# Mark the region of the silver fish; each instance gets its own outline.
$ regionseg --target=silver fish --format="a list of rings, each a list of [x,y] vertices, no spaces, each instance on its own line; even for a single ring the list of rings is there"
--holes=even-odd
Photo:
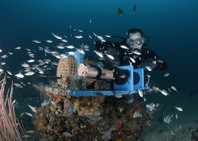
[[[78,32],[83,32],[83,30],[78,30]]]
[[[48,40],[45,41],[48,43],[53,43],[53,41],[48,39]]]
[[[20,47],[16,47],[15,50],[20,50],[22,48]]]
[[[30,131],[26,131],[26,133],[30,133],[31,134],[35,133],[35,131],[29,130]]]
[[[176,86],[171,86],[171,89],[175,91],[176,91],[178,90],[174,87]]]
[[[4,59],[8,57],[7,55],[3,55],[3,56],[0,57],[3,58],[4,58]]]
[[[97,38],[103,42],[106,42],[102,36],[96,36]]]
[[[61,58],[60,54],[52,54],[53,56],[59,59]]]
[[[34,68],[36,68],[38,70],[40,74],[44,74],[44,72],[42,68],[41,68],[37,65],[35,65]]]
[[[80,35],[76,36],[75,37],[75,38],[80,39],[82,39],[84,37]]]
[[[152,71],[151,67],[149,66],[145,66],[148,71]]]
[[[99,57],[103,58],[103,54],[98,51],[94,50],[94,51]]]
[[[166,90],[160,90],[160,91],[163,95],[168,96],[168,94]]]
[[[26,62],[31,63],[35,62],[35,60],[33,59],[31,59]]]
[[[134,58],[130,57],[129,58],[134,64],[136,62]]]
[[[90,47],[87,45],[83,45],[84,48],[87,49]]]
[[[112,60],[114,60],[114,57],[111,55],[110,54],[106,54],[106,56]]]
[[[82,54],[85,54],[84,50],[80,49],[75,49],[78,51]]]
[[[170,74],[169,73],[165,73],[164,76],[164,77],[168,77]]]
[[[31,117],[33,117],[33,115],[31,113],[25,112],[25,114]]]
[[[65,47],[61,45],[55,46],[59,49],[64,49]]]
[[[33,71],[30,71],[24,74],[27,76],[31,76],[35,74]]]
[[[14,87],[15,86],[19,88],[23,88],[23,86],[22,85],[18,83],[14,83]]]
[[[28,55],[32,58],[34,58],[35,57],[33,53],[31,53]]]
[[[62,37],[56,34],[52,33],[53,36],[57,39],[61,40],[62,38]]]
[[[66,39],[62,39],[62,42],[67,43],[68,41]]]
[[[16,101],[17,100],[13,100],[12,103],[12,105],[14,105]]]
[[[180,107],[175,106],[175,107],[178,111],[182,111],[184,110]]]
[[[51,52],[49,48],[50,47],[47,47],[43,50],[47,53],[50,53]]]
[[[152,87],[155,92],[160,91],[160,89],[158,87],[154,86]]]
[[[88,35],[91,40],[92,38],[92,36],[90,35]]]
[[[24,78],[24,75],[20,73],[19,73],[15,75],[17,78]]]
[[[10,75],[11,75],[13,74],[9,71],[6,72]]]
[[[104,35],[108,38],[112,37],[109,35],[108,35]]]
[[[36,40],[31,40],[35,43],[40,44],[41,42],[42,41]]]
[[[65,46],[66,48],[71,49],[76,48],[72,45],[67,45],[69,46]]]
[[[119,46],[124,49],[129,49],[127,46],[123,45]]]
[[[1,65],[5,65],[6,63],[5,62],[1,62]]]
[[[98,35],[94,32],[93,31],[93,35],[97,37]]]
[[[141,53],[139,51],[135,50],[132,52],[137,55],[141,55]]]
[[[73,52],[66,52],[71,55],[75,55],[75,53]]]
[[[155,111],[157,106],[155,105],[157,104],[151,103],[147,104],[146,103],[146,108],[150,110],[151,111]]]
[[[22,63],[22,67],[26,68],[29,67],[29,64],[24,63],[23,65]]]
[[[37,113],[37,112],[36,108],[30,105],[28,105],[31,110],[36,113]]]
[[[13,53],[11,52],[7,52],[11,55],[13,55]]]
[[[138,89],[138,93],[140,97],[143,97],[143,92],[142,91]]]

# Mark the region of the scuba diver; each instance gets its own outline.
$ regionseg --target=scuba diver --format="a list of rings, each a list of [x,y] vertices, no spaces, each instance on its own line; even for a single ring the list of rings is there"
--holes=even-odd
[[[148,71],[155,70],[163,70],[167,69],[168,66],[166,62],[159,57],[155,52],[148,49],[147,47],[147,43],[145,42],[146,38],[144,35],[143,31],[137,28],[133,28],[128,31],[128,39],[124,38],[115,36],[110,36],[113,37],[120,38],[124,40],[120,43],[116,42],[110,42],[109,40],[106,42],[97,41],[95,45],[97,50],[101,52],[101,54],[102,52],[104,57],[102,61],[104,68],[111,69],[113,69],[119,66],[123,66],[132,64],[134,68],[135,69],[139,68],[143,68],[145,71],[150,70]],[[114,57],[114,59],[108,57],[108,55],[110,55]],[[148,40],[149,42],[149,37]]]

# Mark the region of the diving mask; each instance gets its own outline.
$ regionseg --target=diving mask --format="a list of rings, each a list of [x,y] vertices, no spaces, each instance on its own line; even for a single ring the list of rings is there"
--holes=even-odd
[[[127,40],[127,44],[131,47],[142,46],[144,42],[144,39],[143,38],[139,38],[131,39],[133,38],[128,38]]]

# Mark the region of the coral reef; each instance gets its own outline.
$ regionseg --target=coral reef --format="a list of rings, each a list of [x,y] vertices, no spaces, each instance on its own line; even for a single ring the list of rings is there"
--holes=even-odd
[[[44,93],[49,96],[49,104],[42,106],[37,110],[37,114],[34,115],[33,122],[38,133],[40,139],[59,140],[72,141],[78,140],[85,141],[89,140],[106,141],[110,140],[121,141],[128,141],[137,140],[141,133],[143,128],[150,125],[151,123],[150,117],[138,103],[127,103],[127,96],[124,98],[116,98],[113,96],[77,97],[73,97],[68,95],[68,94],[62,87],[58,87],[55,83],[51,87],[47,86],[43,89]],[[111,89],[109,85],[106,81],[102,80],[95,80],[93,88],[95,90],[107,90]],[[79,80],[74,82],[74,86],[81,84],[85,81]],[[45,86],[40,85],[36,89],[42,88]],[[80,87],[79,85],[78,89],[87,89],[84,87]],[[70,87],[71,89],[71,82]]]
[[[147,124],[146,123],[151,120],[140,105],[136,103],[129,104],[125,103],[123,99],[117,99],[111,96],[106,98],[104,102],[99,106],[98,111],[101,114],[91,116],[85,113],[83,117],[78,111],[74,111],[70,116],[65,117],[63,113],[64,113],[64,107],[61,106],[61,104],[56,104],[53,102],[48,105],[44,107],[39,107],[38,114],[34,116],[33,122],[39,134],[39,138],[43,139],[62,140],[80,140],[84,141],[91,140],[127,140],[137,140],[140,135],[142,130]],[[142,116],[134,117],[134,115],[137,111]],[[77,101],[82,100],[81,98]]]
[[[198,128],[193,131],[192,132],[192,136],[191,141],[197,141],[198,139]]]

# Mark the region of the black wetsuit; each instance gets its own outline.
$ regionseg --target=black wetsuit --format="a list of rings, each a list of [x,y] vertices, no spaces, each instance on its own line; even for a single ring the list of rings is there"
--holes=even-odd
[[[163,70],[167,69],[168,66],[166,62],[161,59],[155,52],[148,49],[145,43],[144,45],[143,45],[141,50],[138,51],[142,54],[138,55],[133,52],[134,50],[129,47],[126,42],[126,39],[121,42],[122,43],[114,42],[105,42],[103,43],[99,41],[96,42],[96,46],[95,44],[97,50],[104,53],[105,55],[105,51],[107,51],[109,47],[114,48],[117,50],[119,50],[119,55],[113,57],[115,58],[119,58],[119,66],[123,66],[131,64],[133,65],[135,69],[138,68],[144,68],[146,71],[145,67],[148,66],[152,69],[155,70]],[[110,64],[113,62],[108,63],[103,61],[104,67],[109,67],[109,63]],[[120,47],[122,45],[126,46],[130,49],[125,49]],[[132,58],[136,61],[130,61],[133,59],[129,59]],[[108,54],[110,54],[109,52]]]

